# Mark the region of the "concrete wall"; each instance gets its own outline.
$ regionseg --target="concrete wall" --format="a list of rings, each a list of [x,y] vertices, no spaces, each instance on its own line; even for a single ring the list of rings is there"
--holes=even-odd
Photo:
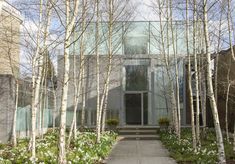
[[[97,97],[96,90],[96,56],[86,56],[85,63],[85,99],[87,115],[87,124],[95,125],[96,107],[96,101]],[[119,114],[119,112],[122,108],[122,62],[123,60],[121,56],[114,55],[116,56],[113,59],[113,65],[111,74],[110,78],[110,82],[108,102],[108,107],[106,107],[114,113],[108,114],[111,118],[114,114],[116,118]],[[71,54],[70,61],[70,69],[68,99],[68,112],[73,110],[74,93],[73,78],[73,60],[74,58]],[[62,101],[61,100],[62,82],[64,69],[63,68],[63,56],[59,56],[58,59],[58,89],[57,87],[58,102]],[[100,82],[101,86],[100,91],[102,93],[107,70],[108,60],[107,56],[103,55],[104,56],[100,56]],[[76,69],[77,71],[76,76],[78,80],[79,67],[78,65],[79,56],[76,56]],[[81,97],[80,95],[78,110],[82,109],[81,108]],[[58,103],[58,110],[61,104]],[[72,117],[71,115],[67,117]]]
[[[12,75],[0,75],[0,113],[1,111],[0,118],[0,141],[3,142],[7,142],[9,139],[11,134],[13,115],[14,111],[15,93],[14,95],[15,87],[15,83],[14,79]]]
[[[130,92],[125,90],[123,86],[125,83],[125,75],[124,66],[132,63],[128,62],[133,62],[141,60],[144,61],[149,61],[148,70],[148,92],[148,111],[148,125],[158,125],[158,118],[164,117],[171,114],[171,107],[169,103],[168,108],[164,107],[164,101],[162,93],[162,88],[158,88],[162,84],[161,79],[156,79],[159,75],[159,69],[164,66],[161,58],[155,56],[145,55],[123,56],[125,55],[115,55],[113,59],[112,68],[112,72],[110,78],[110,83],[108,103],[108,108],[110,111],[109,117],[118,117],[121,125],[125,125],[125,107],[124,94]],[[87,125],[95,125],[96,115],[96,101],[97,97],[96,90],[96,56],[86,56],[85,63],[85,89],[86,109]],[[73,74],[73,64],[74,56],[70,55],[70,73],[68,97],[68,111],[67,120],[70,124],[72,117],[73,103],[74,99]],[[59,56],[58,59],[58,89],[57,87],[58,102],[62,101],[61,100],[61,95],[63,74],[64,70],[63,65],[63,56]],[[106,76],[106,72],[108,61],[108,57],[103,54],[100,58],[100,78],[101,86],[100,91],[102,92],[104,84],[104,77]],[[76,70],[79,70],[78,61],[80,56],[76,56]],[[186,116],[186,111],[182,109],[181,115],[184,120]],[[78,109],[79,111],[81,108],[81,96],[79,104]],[[78,111],[78,123],[80,117]],[[59,109],[61,104],[58,104],[58,111]],[[182,120],[182,124],[186,123]],[[184,76],[183,71],[181,76]],[[78,78],[78,71],[76,75]],[[165,78],[165,83],[167,84],[166,80]],[[182,108],[184,107],[182,103]]]
[[[19,72],[19,68],[20,40],[20,28],[21,20],[19,11],[12,6],[8,3],[6,1],[0,0],[0,112],[1,110],[0,119],[0,141],[5,142],[9,140],[11,133],[13,114],[15,107],[15,81],[14,79],[18,77]]]

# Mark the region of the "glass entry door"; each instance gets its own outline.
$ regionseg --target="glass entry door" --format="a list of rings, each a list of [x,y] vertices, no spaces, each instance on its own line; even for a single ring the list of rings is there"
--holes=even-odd
[[[141,92],[143,93],[126,93],[125,96],[125,100],[126,118],[126,124],[129,125],[147,125],[148,123],[148,95],[149,94]]]

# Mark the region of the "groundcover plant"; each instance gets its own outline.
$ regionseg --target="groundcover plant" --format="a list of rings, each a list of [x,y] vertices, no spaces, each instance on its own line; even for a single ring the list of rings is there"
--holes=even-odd
[[[100,143],[96,143],[96,132],[77,132],[77,138],[71,141],[70,145],[67,149],[67,163],[89,164],[101,162],[109,153],[112,147],[116,140],[117,135],[116,133],[107,131],[102,134]],[[48,132],[43,139],[38,138],[36,142],[36,163],[49,163],[56,164],[58,155],[58,146],[57,148],[58,140],[58,132]],[[29,152],[28,145],[29,139],[19,139],[17,148],[7,144],[0,144],[0,163],[10,164],[13,163],[20,163],[18,164],[27,163],[32,163],[30,159],[31,155]]]
[[[212,164],[217,163],[217,153],[218,153],[217,149],[216,138],[214,130],[207,130],[206,134],[201,140],[201,146],[196,148],[197,149],[193,149],[191,131],[188,129],[182,129],[182,135],[180,141],[179,138],[178,140],[176,135],[167,131],[161,131],[160,134],[160,138],[163,143],[169,151],[170,152],[170,156],[174,158],[178,163],[203,163]],[[233,151],[233,147],[231,142],[224,141],[225,145],[225,149],[226,157],[227,162],[235,162],[235,155]]]

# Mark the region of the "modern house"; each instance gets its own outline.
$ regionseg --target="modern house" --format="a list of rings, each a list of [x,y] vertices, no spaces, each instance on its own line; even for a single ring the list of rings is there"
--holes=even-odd
[[[232,57],[231,51],[230,47],[229,49],[221,51],[217,54],[213,54],[215,55],[213,56],[218,58],[217,67],[217,91],[218,99],[217,97],[218,105],[218,110],[220,117],[221,127],[225,129],[226,111],[226,98],[228,101],[227,105],[228,119],[228,126],[230,131],[234,130],[235,106],[234,98],[235,96],[235,71],[234,73],[235,66],[235,62]],[[233,46],[234,52],[235,50],[235,46]]]
[[[108,118],[118,118],[121,126],[135,125],[140,126],[157,126],[159,118],[171,116],[170,90],[169,92],[170,84],[166,66],[165,57],[169,58],[169,70],[174,86],[176,81],[175,64],[178,66],[180,105],[181,109],[182,125],[186,125],[186,114],[185,101],[186,97],[185,92],[185,77],[184,60],[187,53],[185,34],[185,26],[184,22],[180,21],[173,22],[173,36],[172,32],[165,22],[151,22],[145,21],[141,22],[116,22],[114,25],[114,31],[112,37],[113,52],[112,61],[112,71],[110,77],[110,83],[108,101]],[[100,67],[101,93],[104,85],[104,79],[106,75],[108,62],[107,29],[108,27],[106,22],[100,22],[100,38],[95,40],[95,23],[89,24],[84,34],[86,39],[84,40],[85,68],[85,93],[86,123],[88,126],[95,125],[96,109],[96,69],[95,42],[99,43]],[[73,63],[75,55],[78,70],[79,68],[80,40],[78,39],[71,48],[70,67],[70,87],[68,93],[68,118],[72,118],[74,89],[72,84],[73,82]],[[58,56],[58,101],[61,97],[61,83],[63,76],[63,56]],[[81,111],[81,97],[80,99],[78,110]],[[189,46],[190,52],[192,52],[192,48]],[[81,31],[77,30],[78,36]],[[191,39],[189,42],[191,47]],[[175,54],[175,60],[173,60]]]
[[[0,142],[4,142],[8,141],[11,134],[13,116],[13,112],[15,108],[15,78],[17,78],[19,73],[19,64],[20,44],[19,46],[20,38],[20,25],[22,21],[20,12],[15,8],[5,1],[4,0],[0,0],[0,113],[1,111],[0,120]]]

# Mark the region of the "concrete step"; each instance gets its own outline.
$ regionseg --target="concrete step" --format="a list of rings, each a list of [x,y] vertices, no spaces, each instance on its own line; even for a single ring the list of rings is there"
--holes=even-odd
[[[156,133],[156,129],[128,129],[130,130],[126,129],[119,129],[118,131],[119,135],[152,135],[150,134],[155,135]]]
[[[159,136],[157,135],[120,135],[119,138],[120,136],[121,140],[158,140],[159,138]]]
[[[121,126],[123,127],[118,127],[118,130],[156,130],[160,128],[157,126]]]

